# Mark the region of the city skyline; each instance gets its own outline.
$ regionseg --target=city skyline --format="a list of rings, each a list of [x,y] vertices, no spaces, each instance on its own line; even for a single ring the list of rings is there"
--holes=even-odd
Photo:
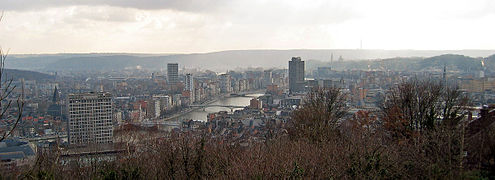
[[[4,16],[0,25],[0,33],[8,36],[0,36],[2,47],[14,54],[112,52],[143,53],[194,53],[241,49],[359,49],[424,49],[428,50],[465,49],[493,49],[493,42],[495,37],[491,36],[495,26],[489,23],[495,20],[495,14],[492,10],[495,6],[495,2],[483,0],[469,1],[465,0],[449,1],[408,1],[396,2],[381,0],[372,2],[359,0],[347,1],[313,1],[309,3],[297,0],[280,2],[266,1],[169,1],[165,2],[148,0],[139,2],[129,1],[51,1],[8,0],[0,2]]]
[[[0,179],[302,179],[495,179],[495,35],[495,10],[495,1],[491,0],[316,0],[310,1],[292,0],[0,0]]]

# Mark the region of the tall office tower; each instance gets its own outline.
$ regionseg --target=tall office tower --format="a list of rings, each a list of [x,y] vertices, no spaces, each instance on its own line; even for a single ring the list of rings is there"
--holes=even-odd
[[[263,87],[265,87],[265,89],[268,85],[272,85],[273,81],[272,75],[272,71],[270,70],[266,70],[264,71],[263,80]]]
[[[69,101],[68,105],[69,110],[68,133],[68,138],[69,144],[74,145],[113,143],[112,101],[112,94],[105,92],[92,92],[90,93],[69,94]]]
[[[168,63],[167,66],[167,72],[168,80],[168,84],[174,85],[178,83],[179,82],[178,77],[178,64],[176,63]]]
[[[304,61],[302,61],[300,57],[292,57],[292,59],[289,63],[289,93],[302,92],[304,89],[304,75],[305,77],[304,70]]]

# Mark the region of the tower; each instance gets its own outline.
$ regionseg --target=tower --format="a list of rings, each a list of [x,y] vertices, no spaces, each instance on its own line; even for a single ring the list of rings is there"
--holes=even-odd
[[[186,73],[185,80],[185,90],[193,92],[191,91],[194,91],[194,79],[192,75],[193,74],[188,73],[187,75]]]
[[[168,63],[167,66],[167,70],[168,84],[173,85],[177,84],[178,82],[178,63]]]
[[[113,142],[112,101],[112,94],[105,92],[91,92],[87,93],[69,94],[68,104],[69,116],[69,120],[67,124],[68,128],[68,140],[69,144],[74,145],[103,144]]]
[[[223,93],[228,93],[232,92],[231,77],[229,74],[221,74],[219,77],[219,81],[220,91]]]
[[[186,73],[185,80],[185,90],[188,91],[189,91],[189,99],[191,103],[195,101],[195,94],[194,79],[192,75],[193,74],[188,73],[187,75]]]
[[[305,77],[304,70],[304,61],[302,61],[300,57],[292,57],[291,61],[289,61],[289,93],[292,94],[296,92],[300,92],[304,90],[304,75]]]
[[[263,86],[265,89],[268,85],[272,85],[273,81],[272,75],[272,71],[270,70],[265,70],[263,76]]]
[[[57,100],[58,94],[57,86],[55,86],[53,95],[52,100],[53,103],[57,103],[57,102],[58,98]]]

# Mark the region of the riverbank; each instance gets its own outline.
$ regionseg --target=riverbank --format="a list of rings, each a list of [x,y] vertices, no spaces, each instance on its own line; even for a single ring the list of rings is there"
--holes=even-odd
[[[171,116],[163,119],[160,119],[160,121],[169,121],[175,119],[191,112],[196,110],[201,109],[201,107],[197,107],[195,108],[188,108],[181,111],[177,113],[175,113]],[[215,102],[219,100],[220,99],[225,98],[228,96],[226,95],[222,95],[210,100],[204,102],[199,105],[203,105],[205,104],[207,105]]]
[[[185,115],[194,111],[197,110],[201,109],[201,107],[198,107],[194,108],[188,108],[181,111],[177,113],[175,113],[171,116],[166,118],[160,119],[160,121],[169,121],[174,120]],[[220,95],[215,98],[212,99],[199,104],[200,105],[208,105],[216,102],[223,99],[232,97],[229,95],[231,94],[222,94],[224,95]],[[241,92],[243,94],[261,94],[265,92],[267,90],[262,89],[260,90]]]

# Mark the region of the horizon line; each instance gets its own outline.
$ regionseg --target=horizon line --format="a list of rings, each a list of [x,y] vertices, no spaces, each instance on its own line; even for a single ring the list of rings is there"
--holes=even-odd
[[[233,51],[282,51],[305,50],[342,50],[365,51],[495,51],[495,49],[366,49],[352,48],[354,49],[349,48],[323,49],[317,48],[313,49],[309,48],[297,48],[293,49],[233,49],[213,51],[197,52],[107,52],[52,52],[30,53],[18,53],[6,54],[9,55],[50,55],[73,54],[124,54],[147,55],[183,55],[204,54],[215,53]]]

